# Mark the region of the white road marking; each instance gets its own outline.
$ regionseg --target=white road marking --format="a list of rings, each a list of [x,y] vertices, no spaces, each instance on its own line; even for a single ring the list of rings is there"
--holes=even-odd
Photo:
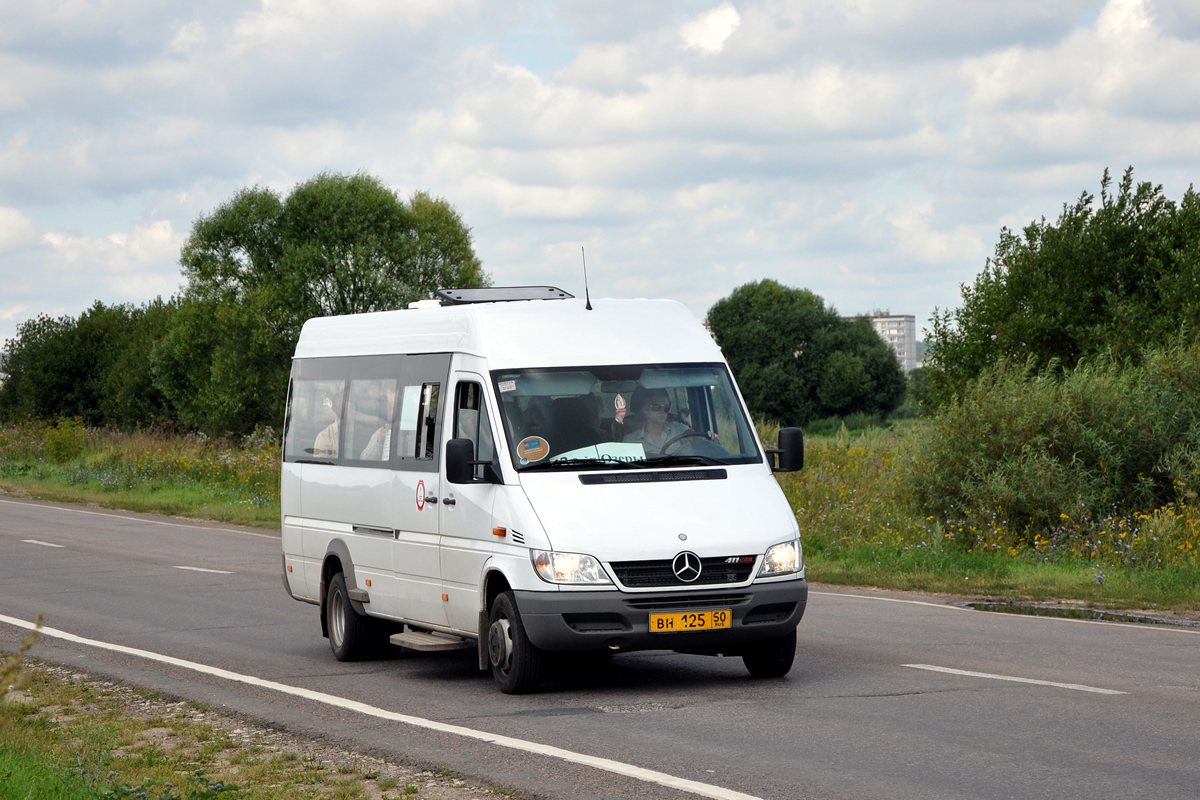
[[[230,571],[211,569],[188,566],[173,566],[176,569],[207,573],[224,574],[235,574]]]
[[[905,667],[956,675],[1054,687],[1087,692],[1110,695],[1123,695],[1127,692],[1075,684],[1024,678],[970,671],[924,664],[904,664]]]
[[[621,762],[546,745],[390,711],[353,700],[239,673],[156,653],[83,637],[53,628],[37,628],[36,623],[0,614],[0,622],[28,630],[39,630],[41,635],[162,663],[235,682],[267,689],[335,707],[386,720],[471,739],[512,749],[563,760],[716,800],[763,800],[757,797],[729,789],[683,778]]]
[[[26,539],[22,542],[36,545],[54,548],[65,548],[65,545],[52,543],[31,539]]]
[[[869,600],[923,606],[932,607],[946,610],[965,611],[974,611],[971,609],[942,603],[876,596],[867,596],[838,592],[826,592],[810,589],[809,594],[814,595]]]
[[[263,534],[242,530],[221,528],[195,524],[178,523],[141,517],[134,517],[116,513],[105,513],[72,508],[56,505],[43,505],[34,503],[0,499],[0,503],[19,505],[26,507],[48,509],[71,513],[129,520],[135,522],[164,526],[232,533],[245,536],[280,540],[280,534]]]
[[[962,606],[933,602],[874,596],[868,596],[839,592],[824,592],[810,589],[809,594],[822,596],[848,598],[922,606],[951,611],[961,611],[984,614],[991,617],[1057,623],[1069,623],[1104,626],[1110,628],[1123,628],[1139,630],[1200,635],[1200,629],[1165,624],[1161,625],[1154,625],[1138,623],[1126,623],[1104,620],[1089,620],[1064,617],[1057,617],[980,611]]]

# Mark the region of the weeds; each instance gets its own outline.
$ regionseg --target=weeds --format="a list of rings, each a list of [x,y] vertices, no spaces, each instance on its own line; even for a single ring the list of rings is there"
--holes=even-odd
[[[280,451],[277,435],[271,429],[261,429],[240,442],[216,441],[200,436],[162,436],[147,432],[121,433],[85,428],[77,421],[61,421],[54,427],[28,423],[0,429],[0,479],[34,489],[44,499],[85,501],[162,513],[202,516],[230,521],[277,524],[279,507]]]
[[[929,432],[928,423],[911,423],[888,430],[878,429],[856,434],[844,429],[832,437],[809,437],[804,470],[777,476],[802,530],[810,580],[882,586],[890,588],[991,594],[1025,598],[1065,597],[1122,606],[1164,606],[1196,609],[1200,579],[1200,515],[1193,496],[1144,511],[1121,512],[1116,508],[1095,509],[1078,504],[1044,527],[1014,521],[997,509],[963,509],[953,504],[936,514],[914,501],[910,488],[913,450],[921,448]]]

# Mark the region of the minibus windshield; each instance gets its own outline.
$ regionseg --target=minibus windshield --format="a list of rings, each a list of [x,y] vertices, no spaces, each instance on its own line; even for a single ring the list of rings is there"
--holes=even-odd
[[[725,365],[720,363],[619,365],[494,371],[492,375],[512,456],[519,470],[554,471],[741,464],[761,462],[761,455]]]

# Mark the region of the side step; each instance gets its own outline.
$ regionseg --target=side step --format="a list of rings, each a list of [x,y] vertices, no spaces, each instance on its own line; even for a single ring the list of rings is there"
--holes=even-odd
[[[472,648],[477,646],[475,640],[469,640],[447,634],[410,630],[390,636],[389,640],[392,644],[420,651],[440,651]]]

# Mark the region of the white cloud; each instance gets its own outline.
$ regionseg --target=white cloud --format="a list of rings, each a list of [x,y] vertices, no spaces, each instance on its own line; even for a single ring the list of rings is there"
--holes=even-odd
[[[36,240],[37,234],[36,228],[32,220],[17,209],[0,207],[0,253],[30,244]]]
[[[686,22],[680,29],[680,36],[686,48],[699,51],[707,56],[721,52],[727,39],[737,30],[741,23],[741,16],[733,5],[727,2]]]
[[[888,218],[896,233],[898,250],[926,264],[960,263],[964,261],[980,263],[986,254],[986,247],[976,233],[962,224],[947,232],[934,230],[932,224],[937,216],[932,202],[923,202],[910,204],[891,213]]]
[[[58,279],[67,282],[88,282],[102,289],[112,298],[122,300],[141,297],[168,296],[179,288],[178,267],[168,272],[163,267],[177,260],[184,237],[174,231],[170,221],[158,221],[139,225],[130,233],[120,232],[99,238],[51,232],[43,235],[42,242],[48,250],[45,260],[47,269]]]

